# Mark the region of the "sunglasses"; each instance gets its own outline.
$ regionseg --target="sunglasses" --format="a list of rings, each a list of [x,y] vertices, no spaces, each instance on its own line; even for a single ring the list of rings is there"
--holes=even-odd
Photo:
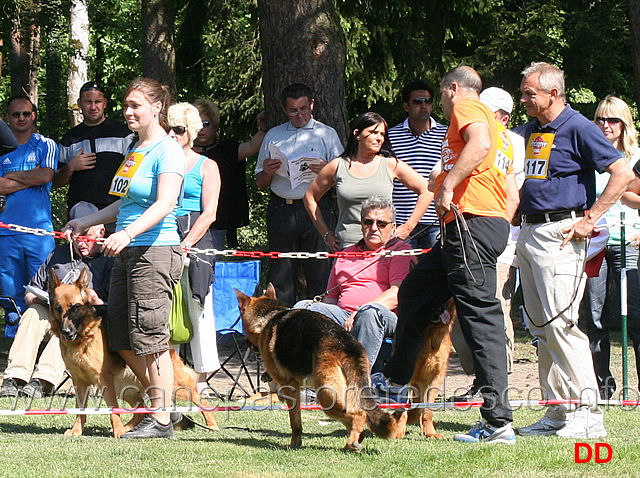
[[[617,124],[621,122],[622,120],[618,118],[612,117],[609,118],[605,117],[597,117],[596,120],[597,124],[602,125],[606,123],[611,124]]]
[[[430,104],[433,102],[433,98],[431,97],[418,97],[420,98],[415,98],[412,100],[412,104],[417,105],[426,104]]]
[[[206,128],[212,126],[212,123],[210,121],[206,120],[202,122],[203,128]]]
[[[367,227],[372,227],[375,223],[377,227],[379,229],[384,229],[389,225],[392,223],[388,221],[371,219],[367,218],[362,221],[363,225]]]
[[[26,117],[30,117],[33,112],[34,111],[25,111],[21,112],[13,112],[9,115],[14,118],[19,118],[22,116]]]
[[[172,130],[176,135],[183,135],[187,131],[186,127],[182,126],[173,126],[169,128]]]

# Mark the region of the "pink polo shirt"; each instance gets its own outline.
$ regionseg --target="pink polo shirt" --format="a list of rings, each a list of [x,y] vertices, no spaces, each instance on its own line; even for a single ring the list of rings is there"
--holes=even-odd
[[[409,272],[412,265],[417,262],[416,256],[394,256],[381,258],[377,256],[350,258],[336,258],[329,279],[327,297],[337,299],[337,306],[349,312],[353,312],[357,307],[371,301],[388,289],[395,283],[401,282]],[[405,243],[398,246],[399,239],[392,239],[385,247],[378,250],[406,250],[411,248]],[[356,244],[346,248],[343,252],[361,252],[365,250],[363,239]],[[341,285],[334,289],[337,284]]]

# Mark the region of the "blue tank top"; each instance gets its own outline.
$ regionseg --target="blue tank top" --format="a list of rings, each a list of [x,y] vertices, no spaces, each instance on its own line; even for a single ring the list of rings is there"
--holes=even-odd
[[[201,212],[202,210],[201,202],[202,190],[202,180],[201,167],[204,160],[209,159],[205,156],[201,156],[198,162],[192,167],[190,171],[185,174],[184,181],[184,196],[181,207],[176,207],[176,216],[183,216],[194,211]]]

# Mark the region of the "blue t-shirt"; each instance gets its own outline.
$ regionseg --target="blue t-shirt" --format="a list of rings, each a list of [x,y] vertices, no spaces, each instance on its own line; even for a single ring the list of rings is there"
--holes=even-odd
[[[157,199],[158,176],[162,173],[175,173],[184,177],[185,164],[186,160],[183,149],[174,139],[167,135],[153,144],[142,148],[136,147],[128,154],[135,153],[145,156],[132,179],[127,194],[123,197],[117,219],[116,231],[123,230],[141,216]],[[155,246],[180,245],[180,240],[177,230],[175,211],[172,211],[156,225],[134,238],[129,246]]]
[[[181,206],[176,207],[175,211],[177,216],[182,216],[194,211],[202,212],[202,186],[203,180],[201,172],[202,164],[204,160],[210,160],[205,156],[201,156],[197,163],[184,175],[184,197]]]
[[[520,195],[520,213],[527,214],[564,210],[585,210],[590,208],[596,200],[595,171],[601,172],[614,162],[620,158],[620,153],[610,144],[597,126],[567,104],[560,115],[545,126],[541,126],[537,119],[517,129],[516,133],[524,137],[526,146],[525,165],[525,178]]]
[[[5,209],[0,215],[0,221],[7,224],[16,224],[33,228],[40,228],[53,232],[51,213],[50,193],[52,182],[41,185],[29,187],[7,195]],[[2,176],[15,171],[29,171],[38,167],[56,170],[58,158],[58,149],[54,141],[35,132],[27,143],[20,145],[13,151],[0,158],[1,168],[0,172]],[[0,227],[0,235],[11,235],[20,233]]]

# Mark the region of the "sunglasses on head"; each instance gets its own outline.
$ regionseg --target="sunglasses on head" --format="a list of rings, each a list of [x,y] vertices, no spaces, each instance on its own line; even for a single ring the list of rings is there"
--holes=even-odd
[[[169,128],[172,130],[176,135],[183,135],[187,131],[186,127],[182,126],[173,126]]]
[[[87,91],[96,90],[104,94],[105,92],[104,88],[101,83],[95,82],[88,82],[84,84],[83,85],[80,90],[80,94]]]
[[[32,111],[25,111],[21,112],[12,112],[10,115],[11,117],[16,118],[20,118],[21,116],[28,117],[34,112]]]
[[[368,219],[363,219],[363,225],[367,227],[371,227],[375,224],[377,225],[378,229],[385,229],[392,222],[382,220],[378,220],[367,218]]]
[[[617,124],[621,122],[622,120],[618,118],[612,117],[606,118],[608,117],[598,117],[597,116],[596,121],[599,125],[604,125],[605,123],[612,124]]]
[[[420,98],[415,98],[412,100],[412,104],[416,105],[425,104],[430,104],[433,102],[433,98],[431,97],[418,97]]]

